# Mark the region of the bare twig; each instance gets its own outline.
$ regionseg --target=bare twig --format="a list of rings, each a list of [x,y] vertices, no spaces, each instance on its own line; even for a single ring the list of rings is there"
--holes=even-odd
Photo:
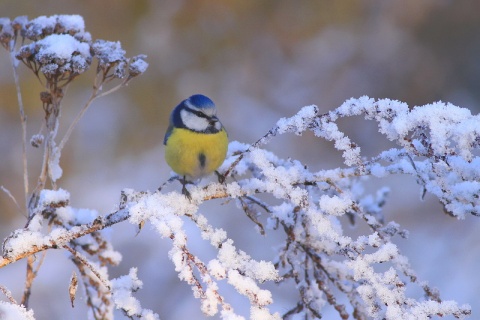
[[[62,247],[71,253],[71,254],[91,271],[110,292],[111,290],[111,285],[109,280],[108,279],[104,279],[100,272],[92,263],[88,261],[88,259],[81,254],[81,253],[67,245],[66,245]]]
[[[61,151],[65,145],[69,138],[73,130],[77,124],[89,107],[93,101],[97,98],[97,94],[98,90],[96,86],[94,86],[94,89],[91,95],[86,103],[81,110],[77,115],[70,125],[61,141],[59,145],[59,150]]]
[[[99,85],[96,83],[98,78],[96,76],[95,80],[95,84],[91,95],[83,107],[72,122],[66,132],[59,145],[59,150],[61,151],[65,145],[74,129],[87,110],[90,106],[93,101],[99,98],[112,93],[116,91],[126,85],[131,78],[127,78],[121,83],[107,91],[100,93],[102,86],[104,83],[104,78]]]
[[[23,99],[22,98],[19,79],[18,73],[17,71],[18,61],[15,57],[15,45],[12,39],[10,47],[10,56],[13,73],[16,89],[19,108],[21,125],[22,129],[22,155],[23,171],[25,206],[25,210],[28,210],[28,196],[29,192],[28,173],[28,167],[26,151],[27,141],[27,130],[26,128],[27,118],[24,111]]]
[[[17,304],[16,300],[13,297],[11,293],[5,286],[1,285],[0,286],[0,290],[7,298],[12,304]]]
[[[15,198],[8,189],[7,190],[4,186],[0,186],[0,190],[1,190],[6,193],[9,197],[14,203],[19,211],[20,212],[22,212],[22,210],[19,204]]]
[[[27,257],[27,272],[24,291],[21,304],[27,307],[29,302],[29,298],[31,294],[31,288],[35,277],[33,269],[33,264],[35,260],[35,255],[31,255]]]
[[[34,268],[34,263],[36,259],[34,255],[32,255],[28,256],[27,261],[27,272],[25,286],[24,290],[24,294],[22,298],[22,302],[21,304],[27,307],[29,302],[29,299],[31,294],[31,290],[33,283],[33,282],[37,275],[39,270],[45,259],[47,251],[43,251],[41,255],[41,257],[35,269]]]

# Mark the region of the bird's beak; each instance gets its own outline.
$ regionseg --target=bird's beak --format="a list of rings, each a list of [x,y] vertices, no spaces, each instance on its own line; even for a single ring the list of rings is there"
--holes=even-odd
[[[209,120],[210,120],[210,124],[213,125],[218,122],[219,122],[219,120],[216,116],[212,116]]]

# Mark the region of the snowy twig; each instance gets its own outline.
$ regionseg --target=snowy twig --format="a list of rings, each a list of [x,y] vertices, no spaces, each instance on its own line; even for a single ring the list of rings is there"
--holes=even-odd
[[[1,285],[0,286],[0,290],[12,304],[17,304],[16,300],[13,297],[10,291],[5,286]]]

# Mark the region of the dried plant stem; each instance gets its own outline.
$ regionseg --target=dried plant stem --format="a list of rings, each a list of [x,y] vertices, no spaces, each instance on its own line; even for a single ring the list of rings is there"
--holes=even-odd
[[[27,118],[24,111],[23,99],[22,98],[19,79],[17,68],[18,63],[14,55],[14,42],[10,46],[10,56],[13,73],[16,89],[19,108],[20,117],[22,132],[22,154],[23,172],[24,188],[25,206],[25,210],[28,210],[28,196],[29,192],[28,171],[28,166],[26,150],[27,142]]]
[[[126,78],[123,82],[112,88],[107,91],[101,93],[96,96],[95,98],[99,98],[105,96],[114,92],[127,85],[128,81],[132,78]]]
[[[87,110],[90,106],[93,101],[99,98],[112,93],[116,91],[127,84],[129,78],[123,81],[123,82],[107,91],[100,93],[102,86],[104,82],[102,79],[101,84],[97,85],[96,81],[91,95],[83,107],[72,122],[66,132],[59,145],[59,150],[61,151],[65,145],[74,129]]]
[[[101,273],[89,260],[76,250],[72,248],[67,245],[63,246],[63,248],[70,252],[73,256],[90,270],[109,291],[111,291],[111,285],[109,280],[104,278]]]
[[[19,204],[15,198],[8,189],[7,190],[4,186],[0,186],[0,190],[1,190],[6,194],[9,196],[9,197],[14,203],[19,211],[20,212],[22,212],[22,209]]]
[[[59,145],[59,149],[62,150],[69,138],[73,130],[86,111],[94,100],[96,99],[98,90],[95,86],[94,89],[91,95],[86,103],[81,110],[77,115],[70,125],[65,134]]]
[[[35,271],[34,268],[35,256],[33,255],[29,256],[27,260],[27,273],[24,292],[24,295],[22,299],[22,304],[27,307],[28,306],[29,298],[31,294],[31,289],[34,280],[37,275],[39,270],[43,263],[45,259],[47,251],[43,251],[41,255],[41,257],[37,265]]]
[[[11,293],[5,286],[1,285],[0,286],[0,290],[7,298],[12,304],[17,304],[16,300],[13,297]]]
[[[23,305],[28,308],[29,298],[31,294],[31,288],[33,284],[33,281],[35,277],[35,274],[33,270],[33,266],[35,259],[35,255],[31,255],[27,257],[27,273],[26,277],[25,286],[23,297],[21,303]]]

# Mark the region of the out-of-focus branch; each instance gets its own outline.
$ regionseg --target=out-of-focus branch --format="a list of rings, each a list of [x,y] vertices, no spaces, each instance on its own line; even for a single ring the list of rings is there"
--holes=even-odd
[[[28,210],[28,197],[29,193],[28,170],[28,164],[26,151],[27,141],[27,118],[24,111],[23,99],[22,98],[19,78],[17,70],[18,61],[15,57],[15,48],[16,36],[15,40],[11,39],[10,50],[10,55],[11,63],[14,79],[17,95],[18,105],[19,109],[21,126],[22,130],[22,154],[23,174],[24,192],[25,210]]]

